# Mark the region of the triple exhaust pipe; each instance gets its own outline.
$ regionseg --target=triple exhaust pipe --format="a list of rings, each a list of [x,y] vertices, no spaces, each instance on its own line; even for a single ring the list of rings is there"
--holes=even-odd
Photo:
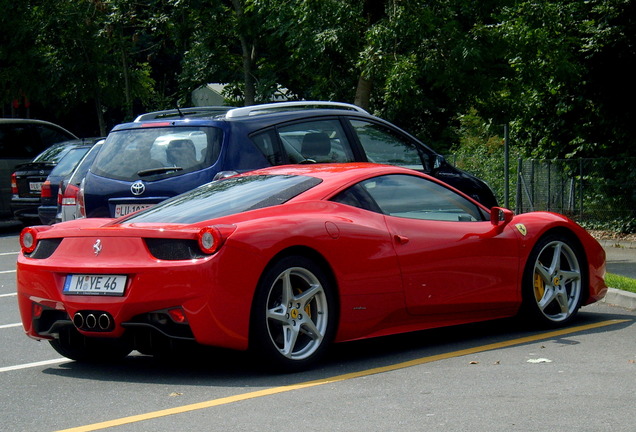
[[[106,312],[90,311],[79,311],[73,317],[73,323],[79,330],[96,331],[109,331],[113,329],[113,321],[110,315]]]

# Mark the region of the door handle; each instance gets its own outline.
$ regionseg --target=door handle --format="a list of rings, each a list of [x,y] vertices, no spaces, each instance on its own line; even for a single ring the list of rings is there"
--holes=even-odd
[[[407,243],[409,242],[409,238],[405,236],[399,235],[395,234],[397,235],[394,235],[394,239],[397,243],[402,245]]]

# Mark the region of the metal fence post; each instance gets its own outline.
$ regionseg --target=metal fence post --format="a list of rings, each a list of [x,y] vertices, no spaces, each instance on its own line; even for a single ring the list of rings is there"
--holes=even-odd
[[[504,207],[509,209],[509,130],[508,123],[505,123],[504,126]]]
[[[518,214],[523,212],[523,207],[521,191],[522,173],[523,163],[521,158],[518,158],[517,169],[517,174],[516,197],[516,213]]]
[[[584,208],[584,202],[583,195],[584,197],[583,182],[583,159],[579,157],[579,177],[580,181],[579,192],[580,207],[579,220],[583,220]]]

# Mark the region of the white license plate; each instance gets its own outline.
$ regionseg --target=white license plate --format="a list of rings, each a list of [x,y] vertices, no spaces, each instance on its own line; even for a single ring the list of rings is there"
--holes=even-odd
[[[127,275],[115,275],[75,274],[73,275],[67,275],[63,290],[63,294],[76,295],[98,295],[123,296],[127,280]]]
[[[117,218],[141,210],[151,207],[153,205],[147,204],[119,204],[115,206],[115,217]]]
[[[41,192],[42,188],[42,182],[29,182],[29,188],[31,192]]]

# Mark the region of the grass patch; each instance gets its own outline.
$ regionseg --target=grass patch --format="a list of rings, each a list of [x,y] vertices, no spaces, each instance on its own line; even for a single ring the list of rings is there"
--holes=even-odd
[[[605,277],[605,281],[608,287],[614,288],[622,290],[636,293],[636,279],[633,279],[626,277],[610,273],[606,273]]]

